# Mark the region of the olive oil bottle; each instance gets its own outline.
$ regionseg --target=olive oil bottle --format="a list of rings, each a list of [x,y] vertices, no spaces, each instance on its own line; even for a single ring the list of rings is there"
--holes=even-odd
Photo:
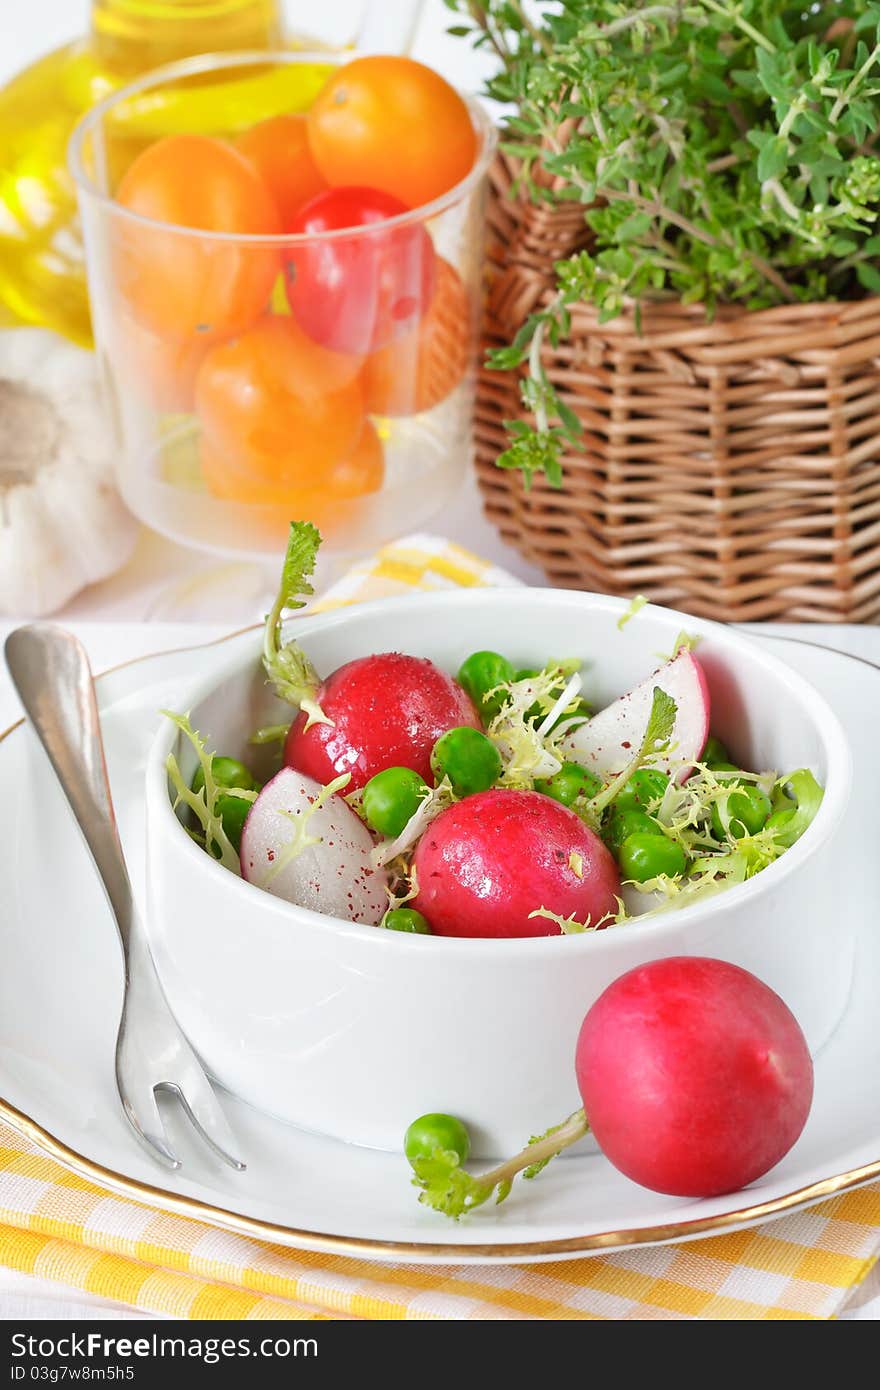
[[[80,343],[91,344],[89,312],[75,194],[66,170],[66,149],[72,129],[83,114],[114,89],[161,64],[206,51],[265,50],[286,46],[279,0],[92,0],[90,31],[85,38],[50,53],[16,76],[0,93],[0,321],[33,323],[49,327]],[[225,102],[231,78],[219,71],[214,82],[194,93],[193,100]],[[178,107],[175,118],[186,120],[186,112]]]

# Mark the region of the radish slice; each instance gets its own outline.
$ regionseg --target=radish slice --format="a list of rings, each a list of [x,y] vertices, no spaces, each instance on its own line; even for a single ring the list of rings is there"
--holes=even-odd
[[[659,756],[654,765],[681,781],[689,775],[688,763],[698,760],[705,744],[709,729],[710,696],[702,667],[689,650],[682,650],[651,677],[563,737],[558,746],[562,756],[579,762],[604,779],[623,770],[642,742],[651,711],[654,689],[659,686],[676,701],[677,710],[668,757]]]
[[[328,792],[317,781],[286,767],[263,788],[246,819],[241,842],[241,875],[256,886],[301,907],[354,922],[377,925],[388,907],[387,874],[371,862],[373,841],[368,830],[341,797]]]

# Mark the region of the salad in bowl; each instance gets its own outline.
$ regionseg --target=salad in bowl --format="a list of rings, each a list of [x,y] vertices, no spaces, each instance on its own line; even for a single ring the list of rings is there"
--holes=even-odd
[[[663,663],[635,687],[595,712],[583,696],[582,659],[567,656],[518,670],[506,655],[486,648],[469,654],[454,675],[427,658],[394,651],[368,654],[320,676],[297,641],[282,638],[283,613],[306,600],[320,537],[310,523],[293,524],[279,596],[266,624],[262,660],[267,681],[290,710],[289,722],[243,732],[254,747],[277,746],[280,766],[263,786],[245,762],[211,750],[187,716],[168,714],[197,753],[197,770],[188,785],[173,752],[166,762],[177,809],[186,811],[192,838],[233,873],[292,904],[356,923],[419,935],[493,939],[568,935],[620,926],[632,917],[680,908],[752,877],[787,852],[810,826],[824,792],[810,768],[749,770],[735,765],[722,741],[710,733],[711,697],[694,638],[682,631]],[[638,612],[638,601],[619,621],[623,625]]]
[[[157,730],[147,769],[148,932],[156,965],[171,1007],[213,1076],[236,1095],[290,1123],[357,1144],[398,1151],[414,1116],[438,1112],[461,1118],[475,1159],[500,1157],[573,1110],[572,1055],[585,1013],[619,976],[665,957],[717,957],[757,976],[793,1010],[812,1054],[828,1039],[845,1007],[852,972],[854,925],[841,905],[834,846],[849,792],[850,756],[843,731],[826,701],[796,671],[735,631],[648,605],[584,593],[520,588],[424,593],[284,617],[307,599],[318,533],[295,525],[276,604],[263,629],[240,634],[210,657],[193,653],[192,668]]]

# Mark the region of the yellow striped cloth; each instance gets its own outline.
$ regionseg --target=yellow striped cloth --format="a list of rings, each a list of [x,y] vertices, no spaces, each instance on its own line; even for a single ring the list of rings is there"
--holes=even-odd
[[[0,1265],[107,1297],[155,1314],[191,1319],[566,1319],[654,1319],[763,1320],[832,1318],[871,1271],[880,1250],[880,1185],[860,1188],[763,1226],[683,1244],[640,1248],[574,1261],[522,1266],[420,1267],[378,1264],[347,1257],[292,1251],[114,1196],[67,1170],[7,1125],[0,1125]],[[415,536],[386,548],[333,587],[318,606],[333,606],[407,590],[512,583],[511,577],[437,537]]]

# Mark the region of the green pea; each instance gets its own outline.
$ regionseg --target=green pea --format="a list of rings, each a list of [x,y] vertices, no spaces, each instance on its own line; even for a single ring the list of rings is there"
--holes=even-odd
[[[214,781],[218,786],[239,788],[244,790],[253,791],[259,790],[259,784],[245,765],[236,759],[215,755],[211,761],[211,770]],[[203,768],[200,764],[196,771],[191,785],[193,791],[197,793],[204,787],[205,781]]]
[[[363,811],[368,824],[378,833],[392,839],[397,838],[418,808],[422,800],[429,792],[427,784],[418,773],[407,767],[390,767],[375,775],[366,783],[363,792]]]
[[[639,808],[633,807],[620,811],[613,813],[603,831],[603,838],[610,849],[616,854],[624,842],[630,835],[638,833],[654,836],[662,835],[658,822]]]
[[[243,830],[245,822],[253,804],[249,799],[227,795],[218,798],[217,807],[227,836],[236,851],[240,850]]]
[[[658,801],[663,795],[669,782],[669,776],[655,769],[643,768],[635,772],[614,800],[615,809],[645,808],[650,803]]]
[[[728,751],[723,743],[713,735],[707,739],[700,761],[713,769],[718,765],[731,766]]]
[[[727,793],[712,805],[711,820],[713,834],[720,840],[728,836],[734,839],[740,839],[747,835],[754,835],[763,828],[771,813],[771,804],[767,795],[754,784],[742,784],[737,790]]]
[[[498,780],[502,771],[502,760],[497,748],[486,735],[470,727],[462,726],[448,731],[435,743],[431,757],[431,766],[438,783],[444,776],[448,778],[456,795],[463,797],[487,790]]]
[[[423,934],[431,934],[431,928],[426,918],[418,910],[411,908],[404,907],[387,910],[380,925],[390,930],[408,933]]]
[[[687,864],[685,853],[681,845],[662,834],[649,834],[640,832],[629,835],[620,847],[619,860],[623,878],[638,882],[644,882],[664,874],[671,878],[684,874]]]
[[[470,696],[487,723],[500,712],[505,700],[504,692],[489,693],[502,684],[507,684],[515,679],[515,672],[511,662],[497,652],[489,651],[479,651],[470,655],[461,666],[458,673],[458,680]]]
[[[225,833],[235,849],[239,850],[244,823],[253,803],[247,799],[228,795],[221,795],[217,798],[216,809],[220,816]],[[212,775],[218,786],[239,788],[246,791],[258,791],[261,787],[248,768],[236,759],[215,755],[211,761]],[[204,769],[199,765],[193,778],[191,786],[193,791],[197,793],[205,787]],[[215,856],[220,857],[219,845],[212,843],[211,849]]]
[[[411,1164],[432,1159],[438,1150],[455,1152],[460,1165],[466,1163],[470,1150],[470,1141],[467,1129],[463,1123],[455,1117],[441,1113],[429,1113],[420,1117],[408,1127],[404,1140],[404,1152]]]
[[[601,789],[601,780],[577,762],[564,762],[560,770],[549,779],[540,779],[535,782],[535,789],[570,808],[580,797],[587,801]]]

